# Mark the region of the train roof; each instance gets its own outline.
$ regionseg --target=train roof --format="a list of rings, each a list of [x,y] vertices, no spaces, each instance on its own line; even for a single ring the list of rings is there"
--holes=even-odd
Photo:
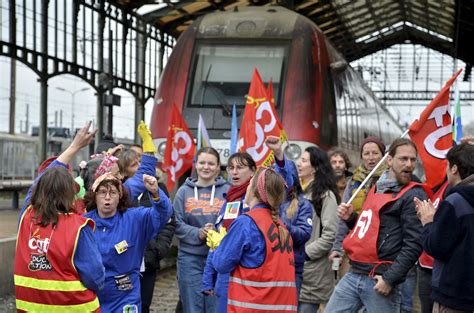
[[[265,6],[269,7],[277,3],[307,17],[316,23],[337,50],[341,52],[349,62],[386,48],[392,45],[408,41],[417,44],[421,44],[427,47],[462,60],[467,63],[474,63],[474,47],[469,42],[474,36],[474,2],[461,0],[427,1],[409,1],[389,0],[381,1],[359,0],[350,1],[334,0],[330,1],[312,0],[219,0],[183,1],[119,0],[108,0],[113,3],[138,13],[148,22],[171,35],[177,37],[198,18],[208,13],[223,11],[232,11],[237,7],[240,11],[243,7],[260,6]]]

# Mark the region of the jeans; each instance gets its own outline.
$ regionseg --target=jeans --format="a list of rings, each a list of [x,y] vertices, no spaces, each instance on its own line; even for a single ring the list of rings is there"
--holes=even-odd
[[[401,307],[402,311],[407,312],[412,312],[413,306],[413,299],[415,291],[416,285],[417,275],[416,270],[416,266],[414,266],[408,273],[405,282],[404,282],[400,285],[401,295]]]
[[[421,313],[429,313],[433,312],[433,301],[431,297],[431,286],[432,272],[431,270],[418,268],[417,270],[418,278],[418,293],[420,301],[421,307]]]
[[[373,289],[376,283],[377,282],[366,274],[357,274],[351,271],[349,271],[339,282],[336,286],[334,291],[325,309],[325,313],[340,312],[356,312],[364,306],[367,313],[376,313],[380,312],[389,313],[399,313],[401,308],[401,298],[400,291],[398,287],[393,288],[391,292],[388,296],[384,296],[378,293]]]
[[[299,302],[298,305],[298,313],[317,313],[320,305],[321,304],[313,303]]]
[[[215,296],[206,296],[201,292],[202,280],[202,276],[206,262],[206,256],[198,255],[193,255],[179,250],[177,260],[177,268],[178,284],[184,313],[215,313]]]

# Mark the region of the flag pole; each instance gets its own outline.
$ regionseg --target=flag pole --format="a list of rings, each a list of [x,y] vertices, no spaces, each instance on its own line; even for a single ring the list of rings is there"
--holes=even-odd
[[[345,203],[350,205],[360,191],[374,174],[380,166],[384,163],[387,158],[389,154],[387,151],[384,156],[376,165],[362,182],[356,190],[352,195],[350,199]],[[401,135],[400,138],[404,138],[408,133],[410,129],[406,129]]]

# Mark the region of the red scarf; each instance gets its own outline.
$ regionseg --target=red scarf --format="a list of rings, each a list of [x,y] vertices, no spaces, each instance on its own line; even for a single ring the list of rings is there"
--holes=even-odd
[[[250,182],[250,178],[249,180],[245,182],[241,185],[237,186],[231,186],[228,191],[226,197],[226,201],[229,202],[234,201],[237,199],[241,199],[245,194],[248,186]]]

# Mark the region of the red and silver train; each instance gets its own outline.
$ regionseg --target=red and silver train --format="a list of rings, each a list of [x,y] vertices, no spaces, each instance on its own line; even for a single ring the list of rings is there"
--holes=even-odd
[[[179,38],[168,60],[157,91],[150,125],[160,156],[164,155],[167,131],[173,102],[180,108],[190,130],[196,135],[198,124],[198,114],[202,115],[213,145],[220,151],[224,166],[229,155],[232,105],[237,104],[238,123],[240,127],[247,95],[254,68],[258,69],[266,85],[272,79],[276,109],[289,138],[289,143],[285,149],[287,156],[292,159],[298,158],[307,146],[316,145],[326,149],[336,145],[348,149],[355,150],[364,136],[377,135],[387,143],[401,134],[401,130],[395,121],[381,105],[356,71],[338,54],[318,27],[306,17],[284,8],[276,7],[248,7],[230,12],[218,12],[206,15],[194,22]]]

